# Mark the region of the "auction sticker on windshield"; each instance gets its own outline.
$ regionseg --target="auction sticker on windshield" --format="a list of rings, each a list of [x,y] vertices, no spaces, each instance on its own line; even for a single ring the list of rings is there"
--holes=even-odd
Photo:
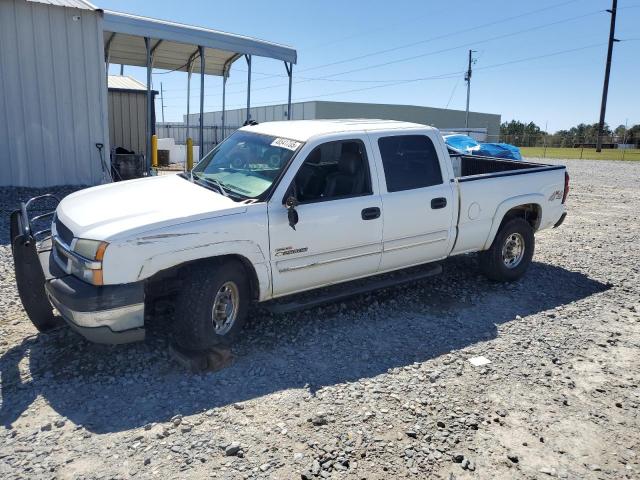
[[[289,150],[294,151],[299,147],[301,143],[293,140],[282,138],[276,138],[271,144],[271,146],[284,148]]]

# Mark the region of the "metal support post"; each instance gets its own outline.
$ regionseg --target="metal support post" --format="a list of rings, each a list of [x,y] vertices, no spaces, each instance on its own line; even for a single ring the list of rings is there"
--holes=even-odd
[[[222,98],[222,102],[221,123],[221,128],[222,132],[221,136],[221,140],[224,140],[225,136],[225,121],[226,95],[226,91],[227,75],[225,71],[223,74]]]
[[[288,121],[292,119],[291,105],[292,103],[292,79],[293,63],[284,62],[285,66],[288,76],[288,100],[287,117]]]
[[[249,122],[250,118],[250,103],[251,85],[251,81],[252,59],[252,55],[244,55],[247,62],[248,67],[247,92],[247,101],[246,118],[246,122]]]
[[[152,148],[151,142],[152,128],[151,121],[152,123],[152,113],[153,101],[151,92],[152,70],[151,40],[149,37],[145,37],[146,57],[147,79],[147,94],[146,101],[147,99],[146,122],[146,147],[145,164],[147,175],[150,171]]]
[[[204,47],[199,45],[200,65],[200,111],[199,126],[200,146],[199,159],[203,158],[205,154],[204,149],[204,125],[203,121],[204,109],[204,86],[205,64]]]

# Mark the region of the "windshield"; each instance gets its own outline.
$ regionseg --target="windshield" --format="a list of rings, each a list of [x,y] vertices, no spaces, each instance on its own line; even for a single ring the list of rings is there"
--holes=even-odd
[[[242,131],[237,131],[206,155],[192,170],[194,180],[203,182],[228,196],[244,199],[259,197],[268,190],[296,151],[303,143],[282,138]]]

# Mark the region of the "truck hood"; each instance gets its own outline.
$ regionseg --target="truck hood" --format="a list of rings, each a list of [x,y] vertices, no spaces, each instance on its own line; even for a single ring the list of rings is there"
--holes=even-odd
[[[176,175],[165,175],[108,184],[81,190],[65,197],[56,210],[57,217],[72,231],[75,237],[111,241],[122,238],[126,238],[157,228],[209,218],[242,213],[246,211],[246,206],[235,202],[229,198]]]

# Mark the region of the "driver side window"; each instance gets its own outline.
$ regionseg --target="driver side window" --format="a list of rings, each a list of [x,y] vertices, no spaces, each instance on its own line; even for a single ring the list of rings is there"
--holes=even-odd
[[[322,144],[316,147],[307,157],[296,174],[291,189],[301,204],[367,195],[372,194],[370,172],[364,144],[359,140],[342,140]]]

